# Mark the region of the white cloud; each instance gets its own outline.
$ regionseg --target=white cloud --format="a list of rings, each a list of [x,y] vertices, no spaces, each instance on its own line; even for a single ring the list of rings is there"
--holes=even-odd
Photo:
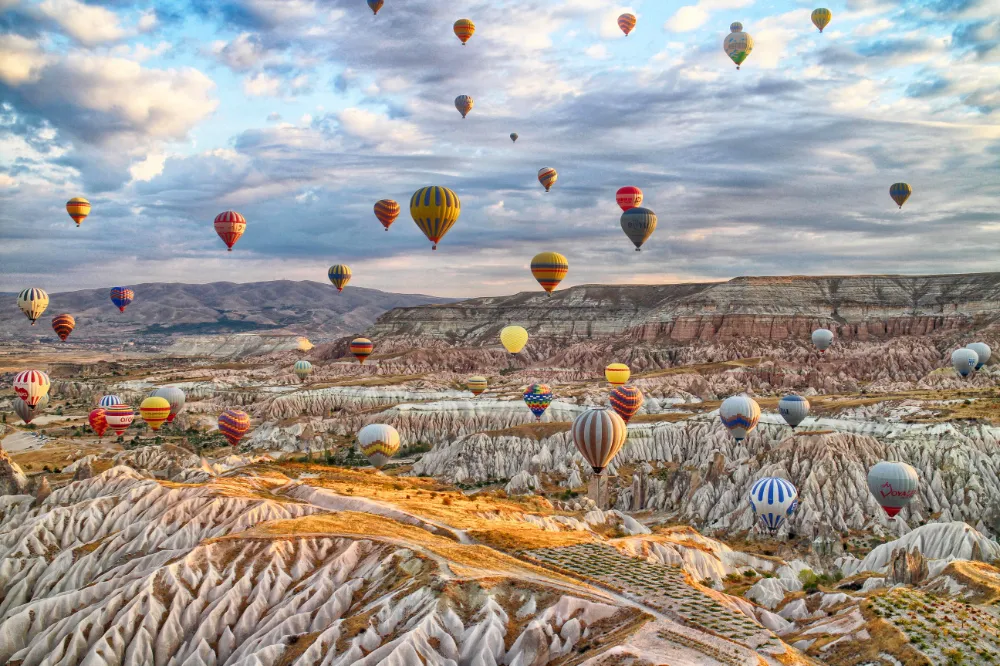
[[[882,17],[870,22],[859,25],[854,31],[854,35],[863,37],[878,34],[887,30],[893,27],[894,23],[889,19]]]
[[[688,32],[698,29],[706,23],[713,12],[724,9],[736,9],[751,6],[755,0],[700,0],[696,5],[686,5],[679,8],[673,16],[669,18],[665,24],[666,29],[676,32]]]
[[[13,86],[17,86],[27,82],[36,80],[49,59],[36,42],[18,35],[0,35],[0,82]]]
[[[82,44],[89,46],[112,41],[116,41],[126,36],[127,32],[120,24],[119,17],[115,12],[100,6],[85,4],[76,0],[45,0],[37,6],[40,12],[58,25],[67,34]]]
[[[352,107],[344,110],[337,115],[342,131],[347,135],[376,143],[380,146],[391,147],[398,150],[400,145],[411,145],[423,142],[425,137],[416,125],[407,121],[391,119],[385,115],[372,112],[367,110]]]
[[[265,53],[257,35],[245,31],[229,42],[221,41],[212,42],[211,51],[218,60],[234,71],[246,71],[253,68],[261,63]]]
[[[584,52],[588,57],[600,60],[609,58],[609,53],[606,47],[602,44],[596,44],[587,48]]]
[[[136,27],[139,32],[145,33],[150,31],[157,27],[158,23],[158,17],[154,9],[148,9],[143,12],[137,22]]]
[[[4,173],[0,173],[0,190],[10,189],[14,189],[18,187],[18,182],[12,177]]]
[[[131,166],[129,171],[133,181],[142,181],[147,182],[151,180],[162,173],[167,157],[166,153],[158,152],[151,152],[142,160],[135,163]]]
[[[259,72],[251,77],[244,78],[243,89],[245,94],[252,97],[275,97],[279,96],[281,87],[281,80],[263,72]]]

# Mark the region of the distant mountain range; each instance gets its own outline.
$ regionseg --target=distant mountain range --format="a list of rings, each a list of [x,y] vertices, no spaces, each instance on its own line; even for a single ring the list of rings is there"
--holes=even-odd
[[[340,294],[331,284],[308,281],[270,281],[250,283],[165,284],[161,283],[130,285],[137,296],[123,314],[110,302],[110,287],[49,294],[51,304],[33,328],[16,307],[16,294],[5,294],[0,319],[0,340],[31,342],[38,340],[59,343],[50,325],[53,316],[66,312],[76,317],[76,328],[69,340],[76,343],[101,342],[109,340],[161,341],[181,335],[231,334],[245,332],[304,335],[315,341],[331,340],[347,335],[363,333],[380,315],[393,308],[447,303],[453,300],[420,295],[388,293],[372,289],[348,287]]]

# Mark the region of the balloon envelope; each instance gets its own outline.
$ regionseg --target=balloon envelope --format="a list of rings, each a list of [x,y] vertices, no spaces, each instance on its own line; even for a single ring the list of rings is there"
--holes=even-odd
[[[810,403],[804,398],[798,395],[792,394],[781,398],[778,403],[778,410],[783,419],[793,428],[797,426],[808,416],[810,409]]]
[[[623,213],[620,220],[621,228],[635,246],[637,252],[640,248],[646,242],[656,229],[657,223],[657,216],[652,210],[641,207],[633,207]]]
[[[358,443],[362,454],[366,456],[374,468],[380,469],[397,453],[400,447],[400,436],[394,427],[384,424],[370,424],[363,427],[358,433]]]
[[[551,187],[554,185],[558,178],[558,173],[554,168],[548,167],[544,167],[538,171],[538,180],[544,187],[546,192],[549,192]]]
[[[75,197],[66,202],[66,211],[76,224],[78,228],[84,219],[88,216],[91,210],[91,204],[86,198],[80,197]]]
[[[303,360],[299,360],[294,365],[294,371],[300,380],[304,380],[312,373],[312,365],[309,361]]]
[[[542,416],[552,401],[553,395],[550,387],[545,384],[532,384],[523,391],[523,400],[539,422]]]
[[[731,26],[731,29],[738,27],[740,30],[734,30],[725,37],[723,46],[726,53],[736,65],[738,70],[752,51],[754,44],[752,37],[747,33],[743,32],[741,24],[736,23]]]
[[[118,396],[113,394],[109,394],[102,397],[99,401],[98,406],[106,409],[115,405],[125,404],[123,400]]]
[[[34,370],[27,370],[19,373],[15,376],[13,383],[13,388],[16,395],[27,404],[28,408],[35,409],[41,400],[48,394],[50,387],[50,381],[48,375],[42,371]]]
[[[612,408],[623,420],[627,424],[630,420],[638,411],[641,407],[644,401],[644,397],[640,389],[633,386],[618,386],[610,392],[610,403]]]
[[[384,199],[377,202],[374,207],[374,212],[377,218],[387,231],[392,224],[397,218],[400,212],[400,205],[394,200],[388,199]]]
[[[235,211],[226,211],[216,216],[214,220],[214,227],[217,233],[226,245],[230,252],[234,245],[244,233],[246,228],[246,219],[239,213]]]
[[[622,386],[630,379],[630,369],[625,363],[610,363],[605,370],[605,375],[607,382],[613,386]]]
[[[332,265],[328,270],[328,277],[333,285],[337,288],[338,292],[342,292],[344,287],[350,280],[352,276],[352,272],[348,265],[341,264]]]
[[[516,133],[511,133],[510,136],[510,140],[511,138],[512,142],[516,142],[519,137],[520,136]]]
[[[623,13],[618,18],[618,26],[627,37],[634,28],[637,21],[635,15],[628,13]]]
[[[912,193],[912,189],[910,185],[906,183],[900,182],[893,184],[890,188],[890,196],[899,207],[901,209],[903,205],[908,199]]]
[[[105,417],[109,426],[118,436],[122,436],[134,420],[134,412],[130,406],[122,404],[118,404],[105,408]]]
[[[555,252],[543,252],[534,256],[530,265],[532,274],[546,292],[551,293],[565,277],[568,272],[568,262],[565,256]]]
[[[91,411],[88,417],[88,421],[93,432],[101,439],[109,426],[106,416],[106,410],[100,407]]]
[[[485,377],[476,375],[468,378],[466,382],[466,387],[476,396],[480,395],[487,389],[488,383]]]
[[[144,399],[140,406],[140,415],[153,431],[157,431],[168,418],[170,414],[170,403],[164,398],[156,396],[151,396]]]
[[[776,533],[787,517],[793,513],[798,504],[798,496],[796,488],[788,481],[782,478],[774,477],[761,478],[753,484],[749,496],[749,500],[754,513],[763,528],[772,534]]]
[[[457,109],[461,114],[464,119],[467,116],[468,112],[472,110],[474,103],[473,98],[467,95],[461,95],[455,98],[455,105]]]
[[[373,343],[368,338],[357,338],[350,343],[350,352],[359,360],[359,364],[363,364],[366,359],[373,353]]]
[[[250,430],[250,417],[244,412],[240,410],[232,409],[226,411],[221,414],[218,420],[218,424],[219,430],[227,440],[232,447],[237,447],[241,439]]]
[[[817,8],[812,12],[811,17],[812,23],[818,28],[820,33],[822,33],[824,28],[829,24],[832,18],[832,13],[829,9],[823,8]]]
[[[12,401],[14,411],[21,420],[27,425],[45,409],[49,402],[49,396],[45,395],[36,405],[33,409],[20,397],[15,396]]]
[[[834,335],[832,331],[821,327],[813,332],[811,338],[814,345],[820,352],[824,352],[831,346],[834,339]]]
[[[869,490],[889,517],[895,517],[901,509],[907,505],[918,492],[919,484],[919,477],[915,469],[906,463],[882,461],[871,468],[867,478]]]
[[[475,32],[475,25],[471,20],[462,18],[456,21],[453,25],[454,32],[464,46]]]
[[[975,369],[979,362],[978,354],[971,349],[965,348],[953,351],[951,359],[953,368],[960,376],[965,377],[969,376]]]
[[[110,298],[115,306],[119,308],[120,312],[124,312],[127,306],[133,302],[135,294],[133,290],[125,287],[113,287],[110,293]]]
[[[457,221],[461,212],[461,203],[458,196],[450,189],[438,186],[429,186],[417,190],[410,199],[410,213],[414,221],[424,234],[433,244],[432,249],[437,250],[437,244]]]
[[[571,433],[576,446],[595,473],[600,474],[608,465],[623,446],[627,437],[627,425],[617,413],[606,408],[596,408],[585,411],[574,420]]]
[[[17,305],[33,325],[46,309],[49,303],[49,299],[48,295],[44,290],[37,288],[29,288],[21,291],[17,298]]]
[[[523,327],[517,326],[507,326],[500,331],[500,339],[502,344],[507,351],[512,354],[519,353],[524,347],[528,340],[528,333]]]
[[[183,411],[186,401],[186,397],[183,391],[176,387],[169,386],[156,389],[150,395],[166,399],[170,406],[170,412],[167,418],[167,423],[171,423],[180,412]]]
[[[367,0],[367,4],[372,10],[374,15],[377,15],[379,11],[384,5],[384,0]]]
[[[977,353],[978,361],[975,369],[979,370],[988,362],[991,357],[991,347],[985,343],[979,342],[967,344],[967,348]]]
[[[640,205],[643,200],[643,193],[638,187],[630,186],[626,186],[619,189],[616,194],[616,202],[623,211],[627,211]]]
[[[754,400],[745,395],[728,397],[722,404],[719,412],[721,421],[737,441],[743,440],[757,425],[760,415],[760,407]]]
[[[63,313],[52,318],[52,324],[53,329],[61,340],[64,342],[75,328],[75,319],[72,315]]]

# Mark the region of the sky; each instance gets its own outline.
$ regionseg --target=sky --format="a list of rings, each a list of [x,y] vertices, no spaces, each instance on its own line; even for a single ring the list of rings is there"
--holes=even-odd
[[[571,264],[564,286],[598,283],[635,284],[717,280],[746,275],[975,272],[996,270],[1000,232],[1000,0],[834,0],[832,22],[821,35],[809,21],[814,6],[793,0],[639,0],[619,5],[603,0],[389,0],[375,17],[363,0],[0,0],[0,292],[35,286],[51,291],[152,282],[325,280],[328,266],[346,262],[353,270],[352,286],[445,296],[501,295],[538,288],[528,267],[536,252],[560,251]],[[408,215],[412,192],[428,184],[449,187],[462,199],[462,215],[435,252]],[[640,187],[659,221],[652,237],[638,254],[621,230],[614,192],[626,184]],[[213,230],[214,215],[232,208],[247,217],[247,231],[230,254]],[[733,20],[754,38],[755,48],[739,72],[721,48]],[[388,233],[374,217],[372,206],[383,197],[400,201],[403,211]],[[73,195],[90,198],[92,213],[77,229],[63,207]],[[464,48],[451,30],[454,20],[473,19],[477,32]],[[901,211],[888,196],[896,181],[910,182],[914,194]],[[536,179],[545,166],[557,168],[560,179],[548,194]],[[638,15],[637,27],[626,39],[615,20],[625,10]],[[472,95],[476,105],[464,121],[453,103],[458,94]]]

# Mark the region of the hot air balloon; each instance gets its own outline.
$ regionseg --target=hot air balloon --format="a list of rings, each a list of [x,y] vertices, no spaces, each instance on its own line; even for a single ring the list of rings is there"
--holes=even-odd
[[[372,10],[374,15],[377,15],[379,11],[384,5],[384,0],[367,0],[367,4]]]
[[[474,102],[473,98],[467,95],[459,95],[455,100],[455,106],[464,119],[474,106]]]
[[[89,413],[88,420],[91,428],[96,435],[101,439],[109,426],[106,416],[106,410],[102,408],[96,408]]]
[[[33,410],[24,400],[19,397],[13,397],[12,402],[13,410],[27,426],[36,417],[46,408],[49,402],[49,396],[45,395],[38,402]]]
[[[643,200],[643,193],[638,187],[630,186],[626,186],[619,189],[616,194],[616,201],[623,212],[639,206]]]
[[[977,353],[978,361],[975,369],[980,370],[989,360],[991,356],[991,348],[985,343],[977,342],[966,345],[966,347]]]
[[[526,388],[523,394],[523,400],[535,416],[537,421],[541,422],[541,418],[553,399],[553,395],[549,386],[545,384],[532,384]]]
[[[622,419],[627,424],[630,420],[638,411],[644,402],[644,398],[641,390],[633,386],[619,386],[610,392],[610,403],[612,408]]]
[[[312,372],[312,365],[309,361],[303,360],[299,360],[294,365],[294,371],[300,380],[304,381]]]
[[[170,415],[171,410],[170,403],[164,398],[156,396],[151,396],[144,399],[141,404],[139,410],[141,418],[145,421],[154,432],[159,430],[163,423],[165,423]]]
[[[114,305],[123,313],[128,305],[133,302],[135,296],[133,290],[125,287],[114,287],[110,293],[110,297]]]
[[[790,394],[781,398],[778,403],[778,410],[783,419],[793,428],[797,426],[808,416],[810,409],[810,403],[804,398],[798,395]]]
[[[890,196],[899,207],[901,209],[903,205],[908,199],[912,193],[912,189],[910,185],[902,182],[898,182],[893,184],[890,188]]]
[[[75,328],[75,320],[72,315],[64,313],[53,317],[52,322],[53,329],[61,340],[64,342]]]
[[[516,142],[519,137],[520,136],[516,133],[511,133],[510,136],[510,140],[511,138],[512,142]]]
[[[25,370],[16,375],[13,382],[13,387],[15,394],[27,404],[30,409],[35,409],[43,397],[48,394],[50,387],[50,381],[48,375],[42,371],[32,370]]]
[[[730,432],[737,442],[742,441],[757,425],[760,415],[760,408],[756,401],[745,395],[728,397],[722,404],[719,412],[722,423]]]
[[[167,418],[167,423],[172,423],[176,417],[184,408],[186,401],[186,397],[183,391],[176,387],[169,386],[156,389],[151,394],[151,396],[163,398],[170,404],[170,412]]]
[[[919,477],[917,471],[907,463],[883,461],[873,466],[870,470],[867,478],[869,490],[890,518],[894,518],[902,508],[906,506],[918,492],[919,484]]]
[[[752,38],[748,33],[742,32],[742,23],[734,23],[730,26],[731,32],[724,40],[724,49],[726,53],[733,61],[739,70],[741,65],[752,51],[754,43]]]
[[[642,245],[655,231],[657,223],[657,216],[652,210],[640,207],[633,207],[623,213],[620,222],[622,229],[635,246],[636,251],[640,251]]]
[[[432,250],[437,250],[437,244],[457,221],[461,211],[461,203],[456,193],[447,188],[436,186],[430,186],[418,189],[410,199],[410,215],[421,230],[433,244]]]
[[[548,167],[544,167],[538,171],[538,181],[545,187],[545,191],[549,192],[551,188],[558,179],[558,173],[554,168]]]
[[[117,395],[110,394],[102,397],[99,401],[98,406],[106,409],[115,405],[124,404],[126,403]]]
[[[798,496],[797,491],[793,484],[783,478],[773,477],[766,477],[756,481],[751,488],[749,495],[749,500],[754,514],[763,528],[773,535],[779,530],[785,519],[793,513],[798,503]]]
[[[832,18],[832,13],[829,9],[823,8],[818,8],[812,11],[811,18],[812,22],[818,29],[821,34],[824,28],[829,24]]]
[[[359,364],[363,364],[368,357],[373,353],[373,344],[370,339],[360,337],[350,342],[350,352],[359,360]]]
[[[29,288],[21,291],[17,298],[17,305],[33,325],[46,309],[49,303],[49,298],[47,294],[44,290],[37,288]]]
[[[341,264],[337,264],[330,267],[328,271],[328,276],[333,285],[337,288],[338,292],[342,292],[344,287],[350,280],[352,276],[351,270],[348,265]]]
[[[363,427],[358,433],[358,444],[361,451],[376,469],[381,469],[400,449],[400,436],[394,427],[384,424],[370,424]]]
[[[374,206],[374,213],[387,232],[400,213],[400,206],[396,201],[389,199],[384,199],[377,202]]]
[[[573,422],[572,435],[575,445],[596,474],[600,474],[607,466],[623,446],[627,437],[627,426],[623,419],[608,408],[594,408],[581,413]]]
[[[84,219],[88,216],[91,210],[91,204],[86,198],[80,197],[75,197],[66,202],[66,210],[69,215],[75,222],[78,228]]]
[[[105,418],[108,425],[117,436],[122,436],[133,422],[135,416],[131,407],[123,404],[118,404],[105,408]]]
[[[456,21],[453,26],[454,33],[457,36],[464,47],[474,33],[476,29],[474,24],[471,20],[462,18]]]
[[[605,376],[609,384],[616,387],[624,385],[630,379],[630,369],[626,364],[620,363],[613,363],[606,366],[605,372]]]
[[[532,274],[546,292],[551,293],[565,277],[568,271],[568,263],[564,255],[554,252],[543,252],[534,256],[530,265]]]
[[[500,339],[502,344],[507,351],[512,354],[517,354],[523,349],[528,340],[528,333],[523,327],[517,326],[507,326],[500,331]]]
[[[833,332],[825,328],[821,328],[813,331],[811,338],[814,345],[821,353],[825,352],[832,344],[834,337]]]
[[[233,211],[226,211],[216,216],[214,223],[214,228],[219,236],[227,246],[229,252],[231,252],[234,245],[244,233],[246,228],[246,220],[240,213]]]
[[[476,375],[478,376],[473,376],[467,379],[466,386],[471,393],[476,397],[486,391],[488,384],[486,377]]]
[[[953,351],[951,359],[953,368],[960,376],[965,377],[969,376],[975,369],[979,362],[979,358],[977,353],[971,349],[963,348]]]
[[[250,429],[250,417],[242,410],[231,409],[224,412],[219,416],[218,423],[219,430],[227,440],[232,447],[236,448],[243,437]]]
[[[618,18],[618,25],[624,34],[628,36],[635,26],[637,20],[634,14],[628,13],[623,13]]]

